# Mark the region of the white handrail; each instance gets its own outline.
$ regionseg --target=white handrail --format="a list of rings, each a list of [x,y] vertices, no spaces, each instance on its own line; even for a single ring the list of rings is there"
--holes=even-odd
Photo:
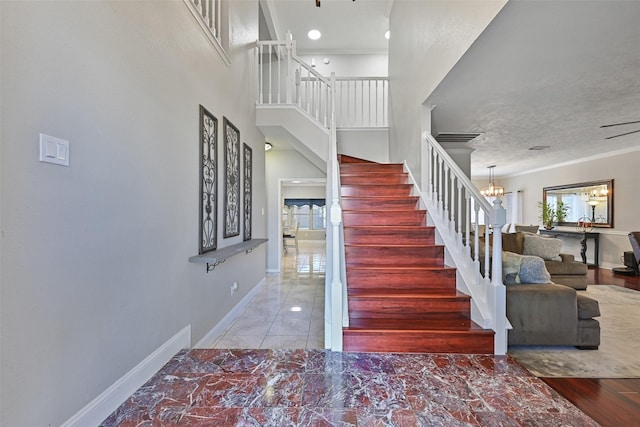
[[[376,128],[388,126],[388,77],[346,77],[336,78],[332,81],[323,76],[315,69],[296,54],[296,44],[288,32],[286,41],[258,41],[256,51],[257,75],[257,105],[269,105],[294,104],[327,129],[330,128],[331,105],[333,105],[337,128]]]
[[[330,128],[332,97],[335,92],[331,82],[303,60],[296,55],[296,45],[289,32],[285,41],[258,41],[256,50],[257,76],[257,96],[256,103],[265,105],[295,104],[311,118],[327,129]]]
[[[295,42],[288,32],[286,41],[258,41],[256,47],[257,84],[256,103],[260,105],[294,105],[307,114],[308,117],[329,130],[328,152],[326,165],[327,181],[326,191],[327,199],[331,201],[330,210],[330,218],[331,230],[327,230],[325,289],[325,347],[334,351],[342,351],[343,347],[342,327],[348,326],[348,308],[346,294],[346,275],[342,218],[342,210],[340,204],[340,189],[337,143],[335,96],[336,80],[334,73],[329,80],[323,76],[295,55]]]
[[[502,281],[502,241],[501,230],[506,221],[506,212],[500,199],[495,199],[492,206],[480,193],[465,174],[431,135],[425,132],[424,137],[426,148],[426,170],[422,172],[427,174],[426,189],[423,193],[430,219],[436,227],[459,274],[458,288],[472,297],[472,320],[483,327],[494,330],[494,354],[506,354],[507,346],[507,329],[511,327],[506,317],[506,290]],[[475,232],[471,235],[472,222],[477,225],[481,210],[493,230],[491,235],[489,227],[485,227],[483,248],[480,247],[479,233]],[[494,241],[490,250],[489,239]]]

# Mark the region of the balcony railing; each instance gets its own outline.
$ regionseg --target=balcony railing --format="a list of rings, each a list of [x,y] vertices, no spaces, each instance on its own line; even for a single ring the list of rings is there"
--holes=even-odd
[[[337,125],[340,128],[381,127],[388,127],[388,113],[387,109],[388,101],[388,78],[384,77],[365,77],[343,78],[336,78],[336,101]]]
[[[222,4],[223,0],[183,0],[207,37],[211,44],[220,55],[226,64],[230,65],[231,61],[223,46],[222,33],[226,27],[222,17]]]
[[[296,105],[310,116],[328,129],[332,102],[335,103],[336,124],[337,128],[388,127],[388,77],[340,77],[335,79],[335,102],[331,98],[333,92],[329,78],[323,76],[302,59],[295,55],[295,40],[288,39],[284,41],[258,41],[256,50],[257,74],[257,103],[261,105]]]

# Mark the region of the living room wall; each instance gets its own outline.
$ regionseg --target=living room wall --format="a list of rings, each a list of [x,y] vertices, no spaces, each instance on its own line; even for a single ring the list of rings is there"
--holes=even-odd
[[[614,228],[595,228],[600,234],[600,261],[601,267],[611,268],[615,266],[622,266],[621,257],[624,251],[631,251],[628,232],[640,230],[640,221],[637,214],[640,210],[640,202],[637,189],[637,166],[640,161],[640,137],[628,136],[638,139],[638,151],[631,151],[584,160],[577,160],[570,164],[558,165],[553,167],[509,177],[500,177],[498,182],[509,191],[522,191],[524,196],[523,211],[523,223],[528,224],[540,224],[538,203],[542,200],[542,191],[543,187],[608,179],[614,179]],[[575,255],[575,242],[567,241],[566,245],[573,246]],[[557,227],[561,229],[576,231],[571,227]],[[593,253],[590,248],[588,254],[590,260]]]
[[[59,426],[179,332],[191,327],[192,344],[198,341],[264,278],[265,245],[247,255],[240,254],[206,274],[204,265],[188,263],[188,258],[198,252],[199,123],[198,108],[201,103],[218,118],[220,128],[226,115],[241,132],[241,140],[253,147],[253,237],[266,236],[263,137],[255,126],[254,75],[252,46],[258,35],[258,0],[230,2],[230,66],[226,66],[207,40],[183,2],[94,1],[0,2],[1,178],[1,362],[1,426]],[[38,133],[44,133],[70,141],[70,168],[38,162]],[[219,201],[218,247],[241,242],[243,237],[222,238],[222,205]],[[239,291],[230,297],[229,284],[239,282]],[[224,164],[221,150],[218,165]]]

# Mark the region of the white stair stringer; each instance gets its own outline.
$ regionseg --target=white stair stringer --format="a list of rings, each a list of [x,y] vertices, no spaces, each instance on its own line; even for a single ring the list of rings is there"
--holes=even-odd
[[[309,160],[322,171],[326,171],[330,136],[330,131],[296,106],[279,104],[281,105],[256,105],[256,124],[267,139],[274,141],[285,141]]]

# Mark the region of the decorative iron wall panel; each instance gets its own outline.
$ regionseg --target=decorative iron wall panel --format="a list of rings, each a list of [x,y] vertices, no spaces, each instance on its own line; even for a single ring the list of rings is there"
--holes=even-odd
[[[199,252],[200,254],[213,250],[217,248],[217,127],[218,123],[216,118],[202,106],[200,106],[199,123],[200,128],[199,135],[200,172],[199,231]]]
[[[224,116],[224,148],[225,170],[225,189],[224,212],[224,238],[236,236],[240,234],[240,131]]]
[[[243,181],[244,191],[243,195],[244,203],[244,231],[243,240],[250,240],[252,236],[252,150],[250,146],[245,143],[243,145],[244,168]]]

